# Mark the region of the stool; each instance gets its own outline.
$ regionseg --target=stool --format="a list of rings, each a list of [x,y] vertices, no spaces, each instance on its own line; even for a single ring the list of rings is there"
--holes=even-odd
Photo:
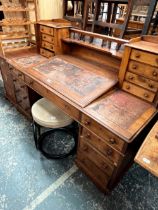
[[[51,102],[48,100],[44,98],[41,99],[34,103],[31,110],[33,119],[33,129],[34,137],[36,148],[40,150],[45,157],[52,159],[59,159],[64,158],[74,153],[76,149],[77,145],[77,127],[74,121],[68,116],[60,109]],[[48,130],[42,134],[41,133],[41,127],[48,128],[50,129]],[[52,150],[50,149],[53,148]]]

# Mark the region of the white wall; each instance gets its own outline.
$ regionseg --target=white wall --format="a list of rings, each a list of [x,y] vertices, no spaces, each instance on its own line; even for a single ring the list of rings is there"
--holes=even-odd
[[[39,2],[39,8],[40,12],[39,10],[40,19],[49,19],[58,18],[62,18],[63,14],[63,0],[38,0]]]

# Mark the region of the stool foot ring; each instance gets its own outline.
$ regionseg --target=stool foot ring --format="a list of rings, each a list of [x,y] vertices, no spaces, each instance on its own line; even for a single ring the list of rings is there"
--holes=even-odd
[[[49,159],[62,159],[67,157],[75,153],[77,147],[76,136],[75,134],[66,128],[56,128],[58,129],[53,129],[46,132],[41,135],[38,140],[39,148],[39,149],[44,156]]]

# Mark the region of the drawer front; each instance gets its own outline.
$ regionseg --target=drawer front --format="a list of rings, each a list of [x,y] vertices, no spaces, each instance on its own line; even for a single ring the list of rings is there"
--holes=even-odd
[[[53,103],[54,103],[62,110],[67,114],[74,119],[78,121],[80,120],[80,114],[79,110],[74,107],[67,102],[62,99],[51,91],[50,92],[47,88],[33,80],[30,77],[26,76],[25,77],[25,83],[34,90],[42,96],[47,98],[48,99],[53,101]]]
[[[98,136],[105,140],[106,142],[114,148],[115,148],[120,151],[123,152],[125,151],[127,144],[127,143],[122,140],[114,134],[109,131],[106,129],[101,125],[89,117],[83,114],[82,117],[81,121],[82,125],[94,133]]]
[[[135,73],[139,75],[141,75],[145,77],[149,78],[155,81],[158,81],[158,68],[143,64],[140,63],[135,61],[130,61],[129,63],[128,70],[131,72]]]
[[[153,54],[138,50],[133,49],[131,53],[131,54],[130,58],[134,60],[139,61],[146,64],[150,64],[150,65],[158,67],[158,55]]]
[[[54,35],[54,29],[46,26],[42,26],[41,24],[40,28],[40,32],[45,33],[49,35],[55,36]]]
[[[143,99],[150,102],[154,102],[153,101],[155,97],[155,94],[152,92],[148,90],[146,90],[133,84],[128,82],[124,82],[123,84],[123,88],[122,86],[123,90],[124,90],[130,93]]]
[[[105,157],[109,160],[115,165],[116,165],[123,159],[123,155],[122,155],[115,150],[111,147],[105,143],[106,142],[101,139],[97,137],[88,131],[84,128],[83,129],[82,133],[84,141],[87,142],[102,153],[104,156]]]
[[[51,52],[42,48],[40,48],[40,54],[45,57],[50,58],[56,55],[55,54],[54,52]]]
[[[80,168],[92,179],[95,184],[99,185],[100,188],[104,190],[105,190],[109,180],[109,177],[101,170],[90,160],[81,152],[79,150],[77,154],[77,158],[76,162],[79,167]]]
[[[137,75],[133,73],[129,72],[127,72],[125,77],[126,81],[128,81],[132,83],[147,89],[153,91],[153,92],[157,92],[158,88],[158,82],[156,82],[152,80],[146,78],[140,75]]]
[[[24,74],[20,72],[20,71],[9,65],[9,67],[12,72],[13,77],[14,79],[17,78],[19,80],[24,80]]]
[[[54,37],[51,36],[46,34],[42,34],[42,40],[45,41],[49,42],[53,44],[54,44]]]
[[[52,51],[54,50],[54,45],[49,43],[45,41],[42,41],[42,47],[48,49]]]

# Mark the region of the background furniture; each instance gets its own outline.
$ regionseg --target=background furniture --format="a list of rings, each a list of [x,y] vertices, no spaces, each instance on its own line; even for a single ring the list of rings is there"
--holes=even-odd
[[[4,0],[6,1],[1,0],[2,5],[0,6],[0,10],[3,11],[4,17],[3,21],[1,19],[0,25],[2,28],[2,32],[0,32],[1,38],[0,36],[1,42],[1,47],[2,53],[6,54],[5,53],[6,51],[10,51],[16,49],[14,48],[19,48],[28,47],[31,43],[35,41],[34,23],[38,20],[38,7],[37,0],[27,1],[29,0],[14,0],[8,1],[10,0]]]
[[[119,37],[122,38],[127,34],[143,34],[143,35],[147,34],[149,29],[152,18],[156,7],[157,1],[158,0],[151,0],[153,1],[148,0],[144,0],[138,1],[140,0],[120,1],[112,1],[114,0],[104,1],[108,3],[108,12],[106,21],[103,21],[99,19],[100,4],[103,1],[97,0],[95,2],[95,10],[94,19],[92,25],[92,30],[94,33],[95,27],[96,26],[101,26],[105,28],[105,33],[111,35],[112,35],[114,30],[117,29],[119,29],[120,33]],[[134,6],[148,6],[148,10],[146,18],[143,29],[141,30],[140,30],[136,28],[130,28],[129,30],[128,26],[129,22]],[[124,19],[124,22],[121,24],[116,23],[116,17],[118,4],[124,2],[126,5],[128,2],[127,9]],[[113,3],[113,8],[112,6]]]
[[[72,24],[68,21],[63,19],[56,19],[54,20],[47,20],[39,21],[36,25],[36,38],[38,51],[41,55],[46,57],[49,58],[53,57],[54,55],[61,54],[63,50],[62,48],[61,39],[69,36],[69,28],[71,25]]]
[[[136,162],[144,168],[153,174],[157,177],[158,177],[158,172],[157,161],[156,161],[158,157],[158,121],[151,130],[149,134],[147,136],[140,148],[135,158],[135,162]]]
[[[42,98],[33,104],[31,111],[33,118],[33,126],[34,136],[36,148],[37,148],[48,158],[55,159],[59,159],[64,158],[74,153],[76,149],[77,144],[76,141],[76,131],[74,126],[69,127],[72,125],[73,120],[54,104],[48,100],[44,98]],[[48,128],[52,130],[50,130],[44,131],[42,134],[41,130],[41,127]]]

